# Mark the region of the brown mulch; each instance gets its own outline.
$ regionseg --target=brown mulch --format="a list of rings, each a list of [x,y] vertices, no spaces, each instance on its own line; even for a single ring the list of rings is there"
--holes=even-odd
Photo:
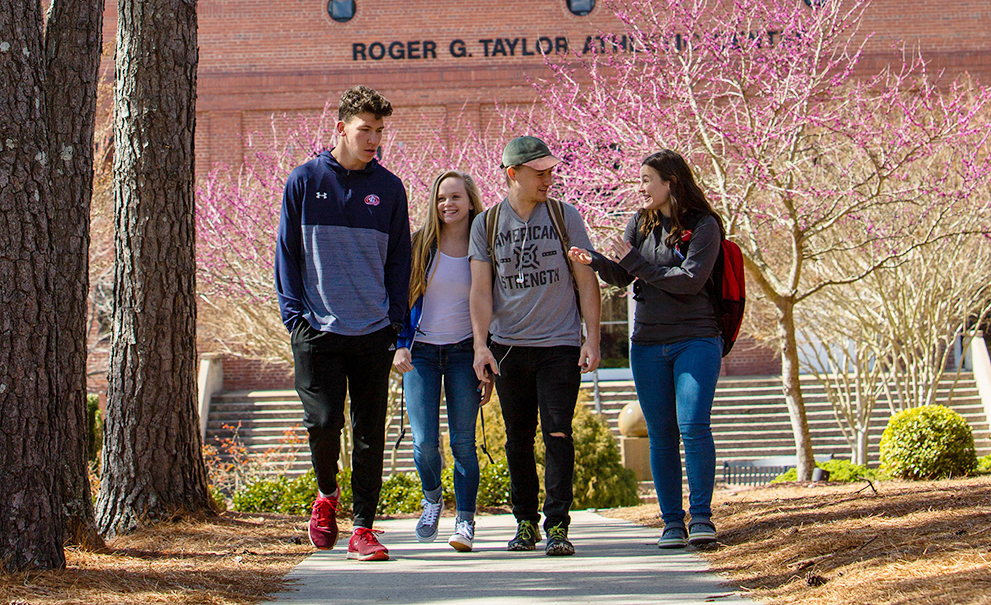
[[[729,583],[762,603],[843,604],[991,604],[991,475],[973,478],[924,482],[885,482],[871,486],[866,483],[813,485],[787,484],[737,492],[716,492],[713,519],[719,529],[719,544],[700,553],[708,560],[713,571],[728,578]],[[656,505],[604,512],[650,526],[662,526]]]
[[[887,482],[875,484],[876,492],[866,483],[817,485],[789,484],[736,492],[718,491],[714,501],[714,520],[720,531],[720,544],[702,552],[714,571],[726,578],[729,585],[763,603],[840,604],[991,604],[991,476],[933,482]],[[109,542],[110,553],[98,554],[68,549],[66,570],[0,575],[0,605],[84,603],[255,604],[288,587],[283,576],[314,550],[306,538],[306,517],[228,512],[213,518],[187,518],[155,525]],[[651,526],[661,525],[656,506],[651,505],[600,512]],[[348,520],[342,518],[342,544],[351,528]]]
[[[109,541],[109,553],[99,554],[71,549],[66,550],[67,566],[65,570],[0,575],[0,604],[130,604],[151,603],[224,605],[258,603],[285,586],[283,576],[314,550],[306,538],[307,517],[226,512],[216,517],[187,518],[155,525]],[[342,532],[350,532],[350,520],[341,520]]]

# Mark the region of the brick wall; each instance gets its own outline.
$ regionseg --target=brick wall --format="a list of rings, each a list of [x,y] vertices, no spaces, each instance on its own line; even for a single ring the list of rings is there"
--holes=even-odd
[[[755,340],[744,336],[738,339],[729,355],[724,358],[720,372],[720,376],[758,376],[781,375],[781,359],[778,351],[774,347],[762,346]]]
[[[198,5],[200,58],[198,84],[197,172],[204,175],[215,162],[239,163],[244,135],[268,128],[272,113],[319,113],[328,99],[336,99],[342,90],[358,82],[373,86],[390,98],[397,110],[389,125],[403,140],[414,141],[424,135],[428,122],[466,103],[476,104],[481,123],[492,114],[496,100],[501,104],[527,103],[535,96],[524,76],[539,78],[548,75],[535,45],[556,50],[583,48],[588,37],[621,29],[602,1],[586,18],[571,14],[564,0],[538,0],[398,2],[394,0],[357,0],[357,16],[343,24],[329,18],[326,0],[287,0],[277,3],[254,0],[201,0]],[[932,73],[944,68],[953,73],[967,71],[987,83],[991,76],[991,4],[985,0],[915,0],[874,0],[864,19],[862,33],[873,35],[865,47],[864,68],[875,69],[898,55],[891,44],[900,39],[926,53]],[[116,3],[107,0],[104,39],[112,42],[116,25]]]
[[[276,363],[227,355],[223,357],[224,371],[224,391],[281,390],[294,390],[292,367],[286,363]]]

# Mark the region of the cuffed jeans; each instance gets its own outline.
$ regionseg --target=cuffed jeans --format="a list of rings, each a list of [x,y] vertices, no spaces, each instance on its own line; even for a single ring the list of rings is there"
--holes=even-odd
[[[443,380],[447,410],[451,450],[455,461],[453,479],[457,511],[474,513],[479,485],[479,468],[475,445],[475,427],[480,401],[479,382],[473,368],[473,342],[470,338],[459,343],[440,345],[425,343],[414,343],[411,350],[413,370],[404,373],[404,380],[409,420],[413,436],[415,465],[425,494],[436,491],[441,485],[442,461],[440,451],[440,388]]]
[[[562,523],[567,527],[570,522],[569,510],[573,500],[573,484],[575,454],[572,436],[572,422],[581,378],[578,364],[580,348],[575,346],[528,347],[508,346],[492,343],[490,349],[498,362],[500,373],[494,379],[500,402],[507,435],[506,450],[511,482],[511,496],[514,515],[518,521],[539,522],[538,506],[539,486],[534,455],[534,445],[538,414],[545,446],[545,497],[543,509],[546,529]],[[554,432],[565,436],[553,436]]]
[[[345,336],[317,330],[304,320],[293,331],[291,339],[295,366],[295,386],[304,408],[303,424],[307,428],[312,462],[320,492],[330,495],[336,491],[341,432],[345,424],[344,412],[346,395],[351,394],[350,410],[353,436],[351,481],[353,496],[354,526],[371,528],[374,521],[381,488],[389,375],[394,354],[389,348],[395,343],[395,332],[390,326],[367,335]]]
[[[693,521],[710,520],[715,477],[715,448],[710,426],[710,414],[721,364],[722,338],[697,339],[662,345],[631,345],[631,366],[641,407],[648,427],[652,474],[662,516],[666,526],[685,526],[682,496],[682,469],[678,437],[684,442],[685,464],[689,489],[689,511]]]

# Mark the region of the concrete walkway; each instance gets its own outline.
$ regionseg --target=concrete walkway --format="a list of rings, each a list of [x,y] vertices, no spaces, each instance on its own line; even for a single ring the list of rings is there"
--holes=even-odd
[[[378,537],[390,550],[389,562],[361,562],[346,560],[346,535],[333,551],[319,551],[302,562],[288,575],[290,590],[276,594],[270,604],[310,605],[332,603],[364,604],[377,603],[404,604],[434,604],[463,602],[493,604],[597,603],[642,605],[647,604],[753,604],[722,584],[722,579],[709,572],[705,561],[689,550],[663,550],[656,548],[657,530],[583,511],[573,511],[570,535],[577,553],[570,557],[546,557],[542,541],[534,552],[506,552],[506,542],[514,535],[516,524],[511,515],[478,517],[474,552],[458,553],[446,543],[455,523],[453,517],[443,517],[437,542],[418,544],[413,533],[416,519],[377,522],[375,527],[386,531]]]

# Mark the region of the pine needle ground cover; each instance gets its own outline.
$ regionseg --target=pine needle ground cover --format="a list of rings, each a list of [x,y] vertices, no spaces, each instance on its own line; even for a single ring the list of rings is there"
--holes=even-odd
[[[701,552],[715,572],[726,578],[729,586],[767,604],[987,604],[991,600],[991,476],[938,481],[873,483],[877,493],[866,482],[812,486],[792,483],[737,492],[717,491],[713,517],[720,531],[720,545]],[[217,517],[196,519],[184,518],[152,526],[110,542],[110,552],[100,554],[68,550],[66,571],[0,575],[0,602],[6,605],[107,603],[118,604],[158,603],[177,604],[254,604],[292,586],[283,577],[313,550],[306,537],[306,517],[228,512]],[[608,516],[626,518],[649,527],[644,534],[660,534],[657,505],[601,510]],[[342,543],[350,528],[349,521],[341,518]],[[486,513],[507,513],[493,508]]]
[[[798,603],[809,605],[902,603],[907,604],[991,604],[991,475],[957,480],[902,482],[827,484],[816,486],[794,483],[736,492],[717,491],[713,519],[719,530],[719,546],[702,552],[714,571],[756,600],[767,604]],[[662,524],[655,505],[604,512],[659,529]]]
[[[185,518],[158,524],[110,541],[108,553],[94,553],[68,549],[66,570],[0,575],[0,603],[13,605],[42,604],[198,604],[221,605],[257,603],[287,586],[282,577],[314,550],[306,536],[308,517],[226,512],[216,517],[195,519]],[[341,519],[342,531],[350,532],[350,520]]]

